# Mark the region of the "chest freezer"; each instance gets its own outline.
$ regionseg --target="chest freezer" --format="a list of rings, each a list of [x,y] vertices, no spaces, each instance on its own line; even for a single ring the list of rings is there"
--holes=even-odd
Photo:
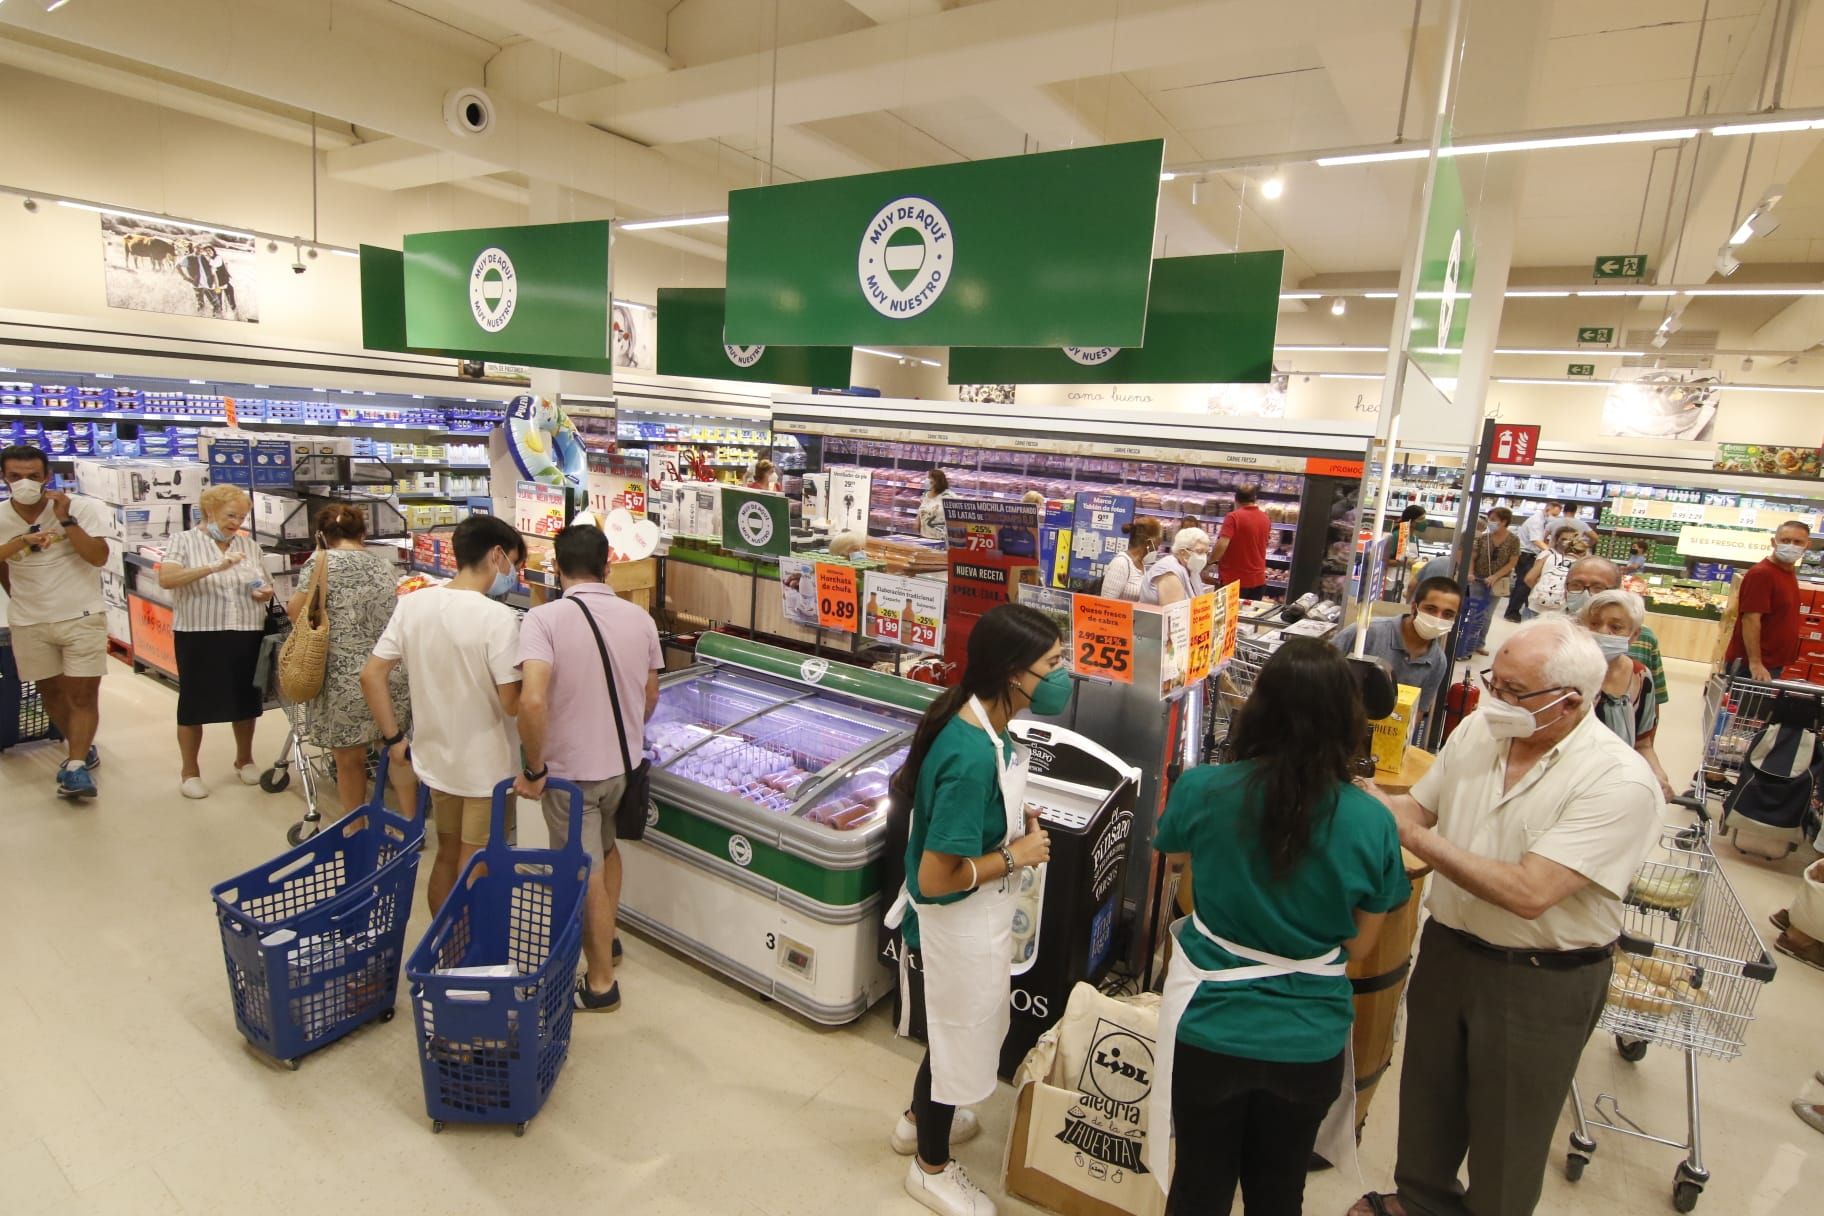
[[[1070,990],[1077,982],[1099,983],[1114,961],[1122,907],[1123,879],[1142,773],[1085,735],[1043,721],[1015,720],[1009,732],[1030,750],[1030,773],[1025,794],[1027,808],[1038,813],[1051,839],[1051,859],[1041,870],[1025,870],[1013,916],[1009,1031],[1000,1056],[1000,1074],[1010,1078],[1040,1035],[1063,1015]],[[881,963],[897,968],[902,944],[896,932],[881,941]],[[915,956],[907,966],[911,984],[922,984]],[[910,1030],[923,1039],[924,1025],[915,1017]]]
[[[877,959],[875,927],[890,896],[881,890],[887,782],[903,761],[917,720],[941,689],[712,632],[702,636],[693,666],[662,677],[659,704],[645,731],[653,776],[645,840],[626,844],[621,917],[632,926],[815,1021],[832,1026],[854,1020],[893,987],[895,975]]]

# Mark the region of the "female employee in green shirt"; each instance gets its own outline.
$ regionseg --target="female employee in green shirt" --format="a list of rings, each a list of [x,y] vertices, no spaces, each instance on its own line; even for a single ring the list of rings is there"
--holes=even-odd
[[[1007,603],[984,613],[970,633],[962,679],[928,707],[902,767],[894,777],[894,815],[908,813],[905,889],[887,923],[903,912],[902,994],[912,969],[920,971],[928,1048],[915,1082],[911,1106],[894,1131],[892,1146],[904,1156],[917,1152],[905,1180],[908,1193],[927,1208],[951,1216],[993,1216],[994,1204],[973,1185],[950,1155],[950,1142],[967,1140],[980,1129],[972,1114],[956,1108],[989,1098],[997,1082],[998,1055],[1009,1026],[1012,923],[1020,870],[1045,863],[1050,853],[1047,834],[1025,807],[1026,754],[1007,735],[1008,720],[1019,711],[1053,716],[1067,706],[1071,689],[1056,627],[1043,613],[1024,605]],[[902,1011],[902,1033],[906,1032],[913,1012],[910,1001]]]
[[[1171,1197],[1174,1216],[1229,1212],[1238,1181],[1248,1216],[1300,1213],[1306,1168],[1326,1115],[1345,1090],[1345,1049],[1353,1019],[1352,988],[1344,970],[1347,959],[1371,949],[1384,915],[1410,897],[1394,819],[1381,804],[1351,783],[1350,762],[1365,736],[1364,712],[1349,661],[1319,641],[1293,638],[1265,664],[1231,734],[1236,762],[1188,770],[1172,789],[1154,844],[1173,864],[1191,861],[1194,911],[1171,927],[1176,943],[1161,1005],[1158,1057],[1148,1115],[1148,1162]],[[1354,1119],[1338,1122],[1343,1135],[1330,1160],[1341,1166],[1352,1160]],[[1177,1138],[1175,1177],[1168,1157],[1172,1127]]]

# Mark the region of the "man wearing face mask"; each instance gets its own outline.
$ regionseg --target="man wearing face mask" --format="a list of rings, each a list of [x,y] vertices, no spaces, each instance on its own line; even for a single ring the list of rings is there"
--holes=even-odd
[[[1566,577],[1564,613],[1574,618],[1580,615],[1592,597],[1604,591],[1621,589],[1622,572],[1610,559],[1595,555],[1582,557],[1570,567]],[[1669,690],[1659,639],[1650,627],[1643,624],[1629,648],[1629,653],[1647,668],[1652,677],[1656,704],[1663,706],[1669,701]]]
[[[1442,642],[1455,623],[1461,604],[1461,589],[1454,579],[1445,576],[1425,579],[1416,588],[1411,612],[1398,617],[1382,617],[1370,622],[1366,635],[1364,654],[1387,661],[1396,683],[1418,687],[1421,693],[1412,736],[1416,738],[1451,673],[1452,662]],[[1353,654],[1357,629],[1353,623],[1337,633],[1332,640],[1335,649],[1345,654]]]
[[[1603,1007],[1630,880],[1659,835],[1661,803],[1657,782],[1644,759],[1592,714],[1607,666],[1592,636],[1562,614],[1549,614],[1519,627],[1495,655],[1480,708],[1454,731],[1432,767],[1407,795],[1381,796],[1399,820],[1401,845],[1433,867],[1426,925],[1407,995],[1409,1049],[1403,1060],[1396,1195],[1364,1197],[1350,1216],[1390,1213],[1394,1216],[1522,1216],[1535,1210],[1556,1129],[1578,1061]],[[1467,1190],[1458,1180],[1466,1155],[1471,1165]]]
[[[493,787],[520,770],[516,718],[522,679],[518,666],[519,614],[499,600],[515,588],[527,553],[520,533],[498,517],[475,514],[456,526],[451,542],[458,573],[446,584],[402,597],[361,673],[362,692],[395,768],[409,763],[429,792],[438,842],[428,892],[432,914],[440,907],[468,858],[488,843]],[[412,718],[410,749],[393,711],[389,679],[402,660],[411,676],[410,699]],[[507,824],[512,831],[514,805],[509,799]]]
[[[1732,670],[1762,681],[1779,678],[1783,668],[1798,658],[1800,614],[1797,569],[1812,539],[1809,526],[1799,521],[1786,521],[1775,530],[1771,554],[1742,575],[1736,625],[1724,660]]]
[[[19,680],[36,682],[49,717],[69,746],[56,778],[57,795],[70,799],[95,797],[98,789],[90,772],[100,763],[93,741],[97,732],[99,685],[107,664],[107,625],[97,569],[107,564],[112,527],[108,512],[96,500],[45,489],[50,480],[49,458],[39,448],[21,445],[0,449],[0,470],[11,495],[0,507],[0,585],[8,593],[11,642]]]

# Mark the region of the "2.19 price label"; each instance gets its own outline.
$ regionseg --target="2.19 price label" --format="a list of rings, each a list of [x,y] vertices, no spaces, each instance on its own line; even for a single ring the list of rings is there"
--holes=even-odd
[[[856,570],[851,566],[819,563],[815,565],[819,622],[820,627],[850,633],[856,632],[859,609],[859,600]]]
[[[1072,641],[1076,672],[1083,676],[1127,684],[1132,684],[1134,642],[1133,605],[1129,602],[1088,595],[1077,595],[1072,597]]]

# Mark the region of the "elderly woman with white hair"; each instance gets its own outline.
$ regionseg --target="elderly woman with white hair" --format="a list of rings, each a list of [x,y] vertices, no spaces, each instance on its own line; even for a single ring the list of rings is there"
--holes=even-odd
[[[177,733],[182,765],[180,790],[186,798],[201,799],[210,795],[200,773],[200,749],[205,723],[231,722],[236,748],[234,771],[243,784],[258,784],[261,775],[251,751],[256,721],[263,711],[263,695],[254,680],[273,586],[264,571],[260,545],[240,530],[251,508],[250,495],[235,486],[215,485],[200,497],[201,524],[173,538],[158,568],[158,585],[172,592],[174,648],[178,671]]]
[[[1211,541],[1207,532],[1197,527],[1182,527],[1173,537],[1170,552],[1143,570],[1144,585],[1140,602],[1144,604],[1163,606],[1192,598],[1204,591],[1203,572],[1208,563]]]
[[[1658,725],[1658,705],[1651,673],[1645,664],[1630,656],[1630,648],[1644,626],[1645,610],[1643,600],[1631,591],[1616,589],[1603,591],[1587,600],[1575,617],[1593,636],[1607,662],[1604,679],[1593,710],[1598,718],[1645,759],[1660,783],[1662,795],[1670,800],[1675,794],[1655,751],[1654,742]]]

